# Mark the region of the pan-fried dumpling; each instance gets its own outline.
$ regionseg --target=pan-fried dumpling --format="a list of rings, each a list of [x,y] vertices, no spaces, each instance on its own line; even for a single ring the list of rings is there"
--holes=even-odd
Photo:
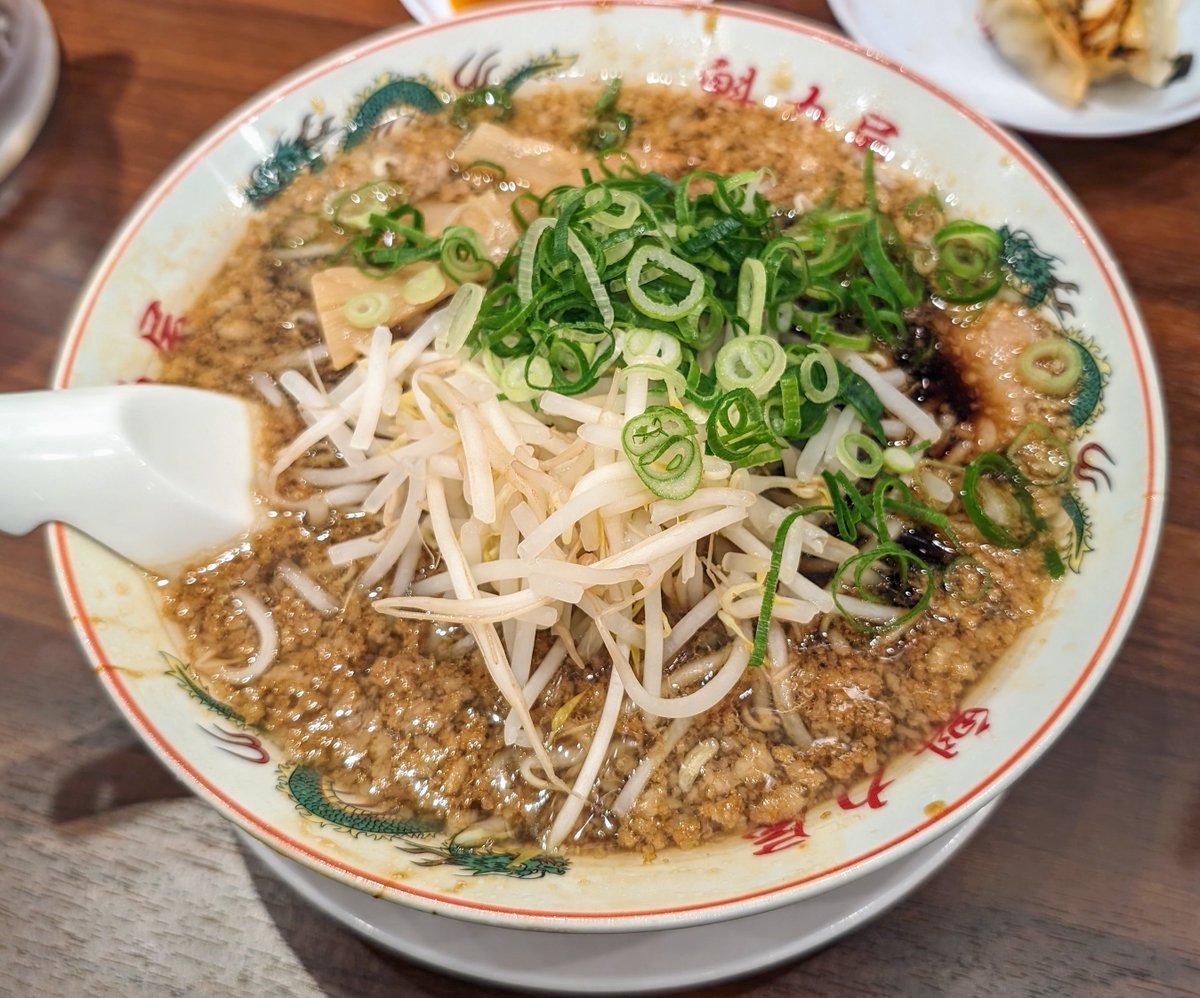
[[[1178,0],[1130,0],[1128,12],[1120,27],[1118,47],[1108,55],[1111,62],[1138,81],[1153,87],[1161,87],[1171,79],[1175,71],[1178,58],[1177,24],[1180,4]]]
[[[1065,104],[1075,106],[1081,102],[1091,80],[1091,74],[1081,44],[1072,4],[1058,0],[982,0],[979,10],[982,21],[993,42],[1002,54],[1037,85],[1051,96]]]
[[[1164,86],[1175,76],[1181,59],[1177,51],[1177,25],[1180,0],[980,0],[980,18],[1000,52],[1049,95],[1072,107],[1081,102],[1090,83],[1122,74],[1154,87]]]

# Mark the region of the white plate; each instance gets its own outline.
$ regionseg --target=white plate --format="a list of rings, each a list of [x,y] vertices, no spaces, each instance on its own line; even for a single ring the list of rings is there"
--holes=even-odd
[[[1159,130],[1200,117],[1200,66],[1194,66],[1187,76],[1158,91],[1130,80],[1104,82],[1092,88],[1079,109],[1065,107],[1044,94],[1008,63],[988,41],[976,17],[976,0],[829,0],[830,8],[850,37],[926,78],[994,120],[1030,132],[1065,136],[1100,137],[1138,134]],[[1200,4],[1185,1],[1180,10],[1179,51],[1200,55]]]
[[[51,108],[58,80],[58,48],[51,20],[40,0],[0,0],[0,180],[4,179],[24,157],[34,142]]]
[[[306,901],[375,945],[444,973],[485,983],[526,990],[604,994],[642,993],[708,985],[745,976],[808,954],[859,928],[887,910],[931,877],[975,835],[999,804],[995,800],[947,834],[899,860],[845,886],[795,904],[745,918],[680,929],[588,935],[542,932],[532,939],[529,930],[507,929],[457,921],[397,905],[334,881],[280,855],[247,834],[239,833],[245,848]]]

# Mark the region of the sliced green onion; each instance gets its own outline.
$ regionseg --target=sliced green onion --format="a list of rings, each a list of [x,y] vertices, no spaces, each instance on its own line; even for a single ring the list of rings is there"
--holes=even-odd
[[[750,467],[779,459],[780,448],[767,422],[759,401],[749,389],[739,388],[721,395],[711,410],[706,425],[706,446],[712,454],[739,467]]]
[[[1048,487],[1063,484],[1069,477],[1074,463],[1067,442],[1055,435],[1045,423],[1031,422],[1020,430],[1005,452],[1024,478],[1032,485]]]
[[[761,333],[766,297],[767,278],[765,267],[761,261],[753,257],[747,257],[742,263],[740,270],[737,293],[737,313],[746,323],[746,329],[750,336],[755,337]]]
[[[797,376],[784,376],[779,382],[782,419],[777,432],[782,436],[789,439],[795,439],[799,438],[804,428],[800,386]]]
[[[881,539],[889,536],[887,514],[900,507],[920,504],[911,502],[909,489],[901,481],[890,476],[881,476],[875,480],[869,496],[871,527]],[[891,496],[891,492],[899,492],[900,499]]]
[[[628,377],[637,375],[645,377],[650,381],[663,381],[668,391],[679,399],[685,398],[687,394],[687,383],[681,372],[675,368],[669,368],[657,363],[637,363],[627,365],[619,372],[623,383]]]
[[[539,217],[530,224],[524,235],[518,261],[516,291],[521,302],[528,303],[533,298],[533,279],[539,242],[546,231],[554,227],[554,219],[547,217]]]
[[[895,630],[922,614],[932,599],[935,583],[931,569],[923,559],[900,545],[889,541],[850,557],[840,564],[832,580],[833,597],[836,608],[854,628],[865,633],[879,635]],[[880,604],[884,602],[862,583],[868,570],[876,571],[875,565],[883,560],[894,563],[899,584],[908,587],[910,574],[914,570],[925,577],[920,593],[915,603],[904,613],[885,623],[866,622],[860,619],[844,607],[839,597],[839,590],[850,573],[850,590],[865,601]]]
[[[446,228],[441,235],[440,263],[446,275],[459,284],[471,281],[486,280],[494,270],[494,266],[481,246],[479,235],[471,227],[463,225],[454,225]]]
[[[462,176],[474,182],[478,182],[482,180],[493,181],[503,180],[507,174],[507,170],[503,165],[493,161],[480,158],[463,165],[462,170]]]
[[[644,245],[635,250],[630,259],[625,275],[625,285],[631,304],[645,315],[658,320],[669,321],[680,319],[692,313],[700,303],[705,289],[703,274],[696,266],[658,246]],[[683,281],[683,294],[671,295],[665,286],[653,298],[641,281],[647,268],[674,275]],[[676,284],[669,289],[677,292],[680,286]]]
[[[582,240],[572,231],[568,231],[567,240],[568,247],[579,263],[581,271],[586,281],[596,306],[606,327],[612,327],[615,316],[609,295],[604,288],[595,264]]]
[[[717,382],[724,390],[747,389],[758,398],[765,398],[779,380],[787,364],[787,357],[781,345],[772,337],[758,335],[735,337],[723,346],[716,356],[715,367]]]
[[[360,329],[372,329],[384,323],[392,314],[394,306],[392,295],[378,290],[357,293],[347,300],[342,307],[342,314],[353,327]]]
[[[831,499],[831,510],[835,519],[838,536],[848,542],[854,542],[857,538],[859,523],[869,524],[872,518],[872,511],[869,504],[848,479],[845,472],[839,472],[835,475],[827,471],[823,471],[822,476]]]
[[[844,271],[854,260],[859,227],[871,217],[871,212],[865,208],[856,211],[840,213],[836,216],[827,216],[814,223],[814,227],[805,231],[803,225],[789,230],[787,234],[797,239],[804,248],[811,254],[808,259],[808,270],[811,278],[824,277]]]
[[[887,437],[883,429],[881,420],[884,414],[884,407],[875,391],[863,377],[840,363],[838,368],[840,381],[839,398],[854,409],[862,419],[866,428],[873,434],[878,441],[885,441]]]
[[[905,209],[906,218],[913,219],[929,215],[939,217],[944,214],[944,205],[941,194],[936,187],[931,187],[929,191],[923,195],[917,196],[910,200]]]
[[[809,282],[809,271],[807,259],[799,241],[793,237],[780,236],[769,242],[760,255],[767,276],[766,296],[769,302],[777,302],[786,298],[788,304],[806,290]]]
[[[622,356],[626,364],[638,364],[649,363],[672,369],[679,368],[683,358],[682,346],[677,338],[665,332],[638,327],[627,331],[622,343]]]
[[[598,153],[607,153],[622,148],[628,139],[634,121],[629,114],[617,110],[617,100],[621,87],[621,77],[614,77],[605,87],[593,108],[589,125],[584,130],[581,136],[581,140],[584,147]]]
[[[826,403],[837,397],[841,386],[837,362],[826,348],[818,347],[803,357],[799,369],[799,385],[805,396],[814,403]],[[814,376],[819,369],[823,384],[818,385]]]
[[[976,603],[986,595],[991,583],[991,575],[987,568],[975,558],[967,556],[959,556],[949,563],[943,571],[943,586],[952,596],[965,603]]]
[[[365,271],[374,275],[387,275],[404,266],[423,261],[437,259],[440,253],[440,241],[424,232],[424,216],[414,205],[401,203],[383,213],[375,212],[369,215],[367,230],[355,236],[348,247],[357,265]]]
[[[552,390],[565,395],[580,394],[595,385],[597,365],[594,358],[595,352],[592,344],[579,342],[568,335],[561,335],[556,331],[542,342],[543,352],[539,357],[545,359],[550,372],[549,381],[536,379],[528,373],[528,365],[534,358],[527,362],[527,379],[531,388],[541,391]]]
[[[725,310],[715,297],[705,293],[696,309],[675,324],[676,330],[681,341],[698,350],[703,350],[713,345],[723,332],[726,320]]]
[[[534,355],[525,360],[518,359],[510,362],[503,369],[498,383],[507,399],[515,402],[530,401],[541,396],[545,389],[533,386],[537,384],[548,385],[553,381],[549,362],[542,356]]]
[[[402,295],[407,303],[417,306],[428,304],[439,298],[444,292],[446,288],[446,277],[436,266],[428,266],[417,273],[406,281],[402,289]]]
[[[908,337],[907,326],[894,299],[889,292],[879,287],[870,281],[862,278],[857,278],[850,281],[850,295],[862,314],[863,320],[869,331],[877,340],[895,348]]]
[[[730,176],[718,177],[713,199],[720,209],[731,215],[751,224],[760,224],[766,221],[767,213],[767,205],[757,192],[766,173],[762,170],[748,170]]]
[[[687,386],[686,396],[689,401],[703,408],[707,413],[720,398],[722,393],[716,382],[715,373],[711,370],[705,371],[692,353],[684,358],[683,371]]]
[[[679,501],[693,494],[701,481],[703,462],[695,425],[687,414],[672,406],[654,405],[627,421],[622,432],[622,442],[625,453],[638,476],[650,491],[662,498]]]
[[[810,513],[818,511],[822,507],[810,507],[792,511],[782,518],[772,544],[771,558],[767,573],[763,583],[763,596],[756,624],[752,651],[747,666],[751,668],[762,666],[767,651],[769,626],[773,612],[773,607],[781,569],[783,552],[789,531],[797,519]]]
[[[863,166],[864,199],[867,206],[877,210],[878,205],[875,176],[875,154],[873,149],[869,148],[865,151]]]
[[[883,451],[876,442],[864,434],[856,432],[845,433],[837,442],[835,448],[838,459],[848,472],[858,478],[872,478],[881,470],[883,463]]]
[[[719,217],[699,230],[687,236],[679,246],[681,253],[688,257],[698,257],[743,227],[743,221],[731,215],[725,215]]]
[[[904,447],[888,447],[883,450],[882,464],[884,468],[896,474],[908,474],[914,471],[917,465],[916,459]]]
[[[868,349],[872,343],[870,335],[866,333],[851,333],[838,330],[826,321],[818,321],[809,325],[798,323],[803,329],[809,332],[813,342],[831,348],[840,348],[860,352]]]
[[[898,264],[892,260],[885,245],[882,229],[883,225],[879,217],[872,217],[862,228],[859,249],[863,262],[876,285],[888,292],[899,308],[911,308],[923,299],[923,287],[905,258]]]
[[[1066,567],[1062,557],[1058,549],[1051,544],[1047,544],[1043,550],[1043,563],[1048,573],[1052,579],[1060,579],[1065,573]]]
[[[935,284],[939,296],[952,303],[973,304],[989,299],[998,292],[1004,281],[1004,273],[1000,264],[1002,240],[994,229],[969,220],[955,220],[942,227],[933,237],[933,246],[938,258],[935,270]]]
[[[350,228],[364,230],[369,228],[371,216],[384,210],[388,202],[402,195],[403,188],[389,180],[377,180],[368,182],[349,191],[342,192],[326,202],[326,209],[334,226],[344,229]]]
[[[1024,349],[1018,359],[1018,377],[1030,388],[1044,394],[1061,397],[1070,393],[1080,379],[1083,367],[1079,352],[1071,341],[1058,337],[1035,342]]]
[[[849,310],[851,301],[848,287],[828,276],[815,276],[810,279],[808,287],[797,305],[802,315],[817,315],[832,317]]]
[[[449,320],[444,329],[435,339],[434,347],[437,352],[445,356],[452,356],[462,349],[478,317],[484,297],[484,290],[481,285],[469,283],[461,286],[455,293],[447,307]]]
[[[1036,536],[1044,524],[1035,511],[1033,500],[1025,486],[1023,477],[1010,459],[999,453],[985,452],[971,461],[964,471],[962,490],[963,506],[972,522],[987,541],[1008,548],[1021,548],[1027,546]],[[984,476],[990,481],[1006,488],[1015,502],[1019,517],[1025,522],[1011,525],[1000,523],[984,509],[980,489]],[[1018,530],[1023,524],[1024,530]]]
[[[589,213],[588,220],[590,224],[621,232],[630,229],[642,214],[643,202],[634,194],[626,190],[614,189],[608,193],[607,203],[603,209]],[[597,187],[592,189],[591,196],[585,195],[584,203],[586,207],[591,207],[598,199],[597,195],[604,193],[604,188]]]

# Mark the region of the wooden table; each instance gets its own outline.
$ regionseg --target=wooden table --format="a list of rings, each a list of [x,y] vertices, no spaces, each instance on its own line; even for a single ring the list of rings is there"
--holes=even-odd
[[[929,883],[864,930],[799,963],[711,992],[729,995],[1112,995],[1200,993],[1200,615],[1194,602],[1200,532],[1200,121],[1147,137],[1106,141],[1033,140],[1033,145],[1077,192],[1123,263],[1147,320],[1162,368],[1173,431],[1169,520],[1150,596],[1110,676],[1071,729],[1019,784],[983,831]],[[144,749],[92,676],[61,611],[40,535],[0,539],[0,843],[0,995],[468,995],[481,990],[376,951],[299,901],[241,848],[230,825],[180,787]],[[113,228],[160,171],[203,130],[274,79],[337,46],[407,18],[396,0],[207,0],[105,0],[49,0],[63,48],[63,75],[52,117],[31,156],[5,189],[14,202],[0,223],[0,391],[45,386],[73,298]],[[821,0],[783,0],[777,5],[820,20],[833,20]]]

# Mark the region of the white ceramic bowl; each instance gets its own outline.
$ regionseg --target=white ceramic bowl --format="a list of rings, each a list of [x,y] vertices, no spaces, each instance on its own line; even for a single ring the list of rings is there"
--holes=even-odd
[[[595,932],[690,925],[762,911],[840,886],[933,840],[1004,790],[1033,763],[1080,709],[1117,652],[1147,580],[1162,515],[1165,449],[1160,393],[1151,353],[1135,306],[1113,260],[1073,198],[1017,141],[913,76],[820,29],[751,9],[608,3],[483,9],[453,22],[376,36],[299,72],[233,114],[198,142],[158,183],[122,228],[95,271],[71,325],[55,381],[59,387],[133,380],[154,370],[156,348],[178,331],[197,292],[232,245],[251,209],[242,193],[255,166],[327,118],[334,137],[387,75],[418,76],[465,88],[482,73],[504,74],[552,51],[562,57],[558,76],[587,79],[610,73],[711,91],[711,99],[804,102],[858,140],[955,192],[972,216],[1032,233],[1041,249],[1058,258],[1056,274],[1080,288],[1064,295],[1107,368],[1103,406],[1088,427],[1077,485],[1091,521],[1081,571],[1063,579],[1051,612],[968,695],[959,716],[917,751],[894,760],[874,779],[794,820],[691,851],[665,853],[648,865],[638,856],[529,862],[483,875],[488,857],[452,853],[438,840],[404,838],[404,829],[369,822],[287,769],[277,748],[211,705],[182,679],[148,585],[138,571],[61,527],[51,534],[54,557],[72,618],[105,686],[134,726],[182,780],[232,820],[277,850],[332,877],[399,902],[451,916],[509,926]]]

